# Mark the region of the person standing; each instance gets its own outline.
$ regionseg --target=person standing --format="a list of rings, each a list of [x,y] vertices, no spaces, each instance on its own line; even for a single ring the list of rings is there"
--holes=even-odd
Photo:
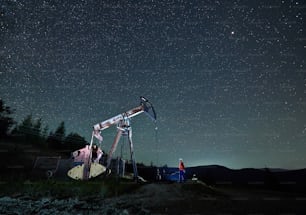
[[[179,160],[179,183],[180,183],[184,182],[185,178],[185,167],[183,161],[183,160],[181,157]]]
[[[93,144],[92,149],[92,162],[96,163],[100,163],[99,162],[103,154],[102,150],[95,144]]]

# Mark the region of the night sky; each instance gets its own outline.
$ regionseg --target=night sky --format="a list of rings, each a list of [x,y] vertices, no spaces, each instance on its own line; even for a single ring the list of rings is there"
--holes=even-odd
[[[306,18],[306,3],[300,0],[272,1],[230,0],[222,1],[152,1],[119,1],[75,0],[63,1],[1,0],[0,8],[0,97],[16,111],[14,118],[19,121],[29,114],[41,119],[53,130],[64,120],[68,132],[77,132],[89,141],[93,125],[139,105],[139,96],[146,96],[156,108],[158,119],[157,126],[144,114],[133,118],[132,123],[136,161],[151,164],[177,166],[179,158],[183,158],[186,166],[218,164],[232,168],[257,167],[306,168],[306,31],[304,22]],[[115,126],[102,132],[104,150],[108,152],[116,132]],[[128,156],[128,147],[124,144],[124,156]]]

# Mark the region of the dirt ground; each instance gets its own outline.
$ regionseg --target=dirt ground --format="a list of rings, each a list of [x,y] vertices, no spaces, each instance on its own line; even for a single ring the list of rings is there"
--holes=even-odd
[[[306,195],[263,190],[254,189],[250,190],[241,188],[225,187],[211,187],[199,182],[189,182],[182,184],[174,183],[170,184],[156,183],[145,184],[130,192],[109,198],[102,198],[98,196],[82,196],[78,198],[66,198],[60,199],[52,197],[32,198],[23,193],[16,196],[4,196],[0,198],[0,214],[219,214],[246,214],[250,215],[259,214],[296,214],[306,214]]]
[[[250,190],[234,188],[215,188],[209,187],[203,184],[198,184],[189,183],[185,184],[153,184],[147,185],[138,190],[134,197],[136,197],[143,202],[144,207],[148,209],[153,214],[306,214],[306,209],[305,205],[306,201],[306,196],[278,192],[274,191],[256,190]]]

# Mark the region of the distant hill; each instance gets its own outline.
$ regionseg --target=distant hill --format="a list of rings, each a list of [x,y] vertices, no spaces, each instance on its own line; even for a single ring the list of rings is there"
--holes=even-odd
[[[210,185],[223,186],[244,186],[258,188],[263,188],[276,189],[288,191],[306,192],[306,169],[293,170],[277,169],[271,169],[267,168],[261,169],[251,168],[237,169],[231,169],[223,166],[217,165],[210,165],[206,166],[199,166],[186,168],[186,176],[189,180],[194,176],[205,183]],[[139,174],[148,180],[156,180],[157,167],[140,167],[139,170]],[[158,169],[162,175],[164,175],[163,179],[173,178],[172,181],[176,181],[174,177],[167,177],[170,175],[174,175],[175,172],[178,172],[178,168],[168,167],[162,167]]]

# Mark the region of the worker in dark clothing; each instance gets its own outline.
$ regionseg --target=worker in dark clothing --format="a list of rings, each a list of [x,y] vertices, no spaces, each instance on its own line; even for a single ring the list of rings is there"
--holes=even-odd
[[[103,153],[101,149],[95,144],[92,146],[92,162],[97,163],[99,163],[99,161],[101,158]]]

